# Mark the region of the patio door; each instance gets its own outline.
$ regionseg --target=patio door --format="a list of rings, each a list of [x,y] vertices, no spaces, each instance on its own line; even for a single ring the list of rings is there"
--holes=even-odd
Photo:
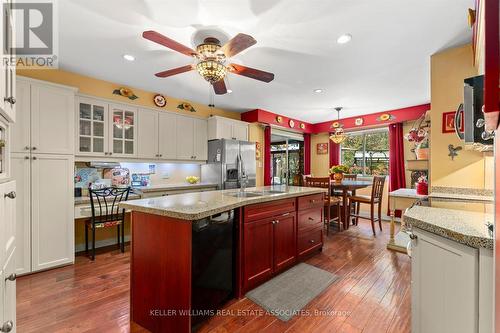
[[[272,185],[300,185],[300,180],[301,176],[304,172],[304,148],[303,135],[297,133],[285,131],[273,128],[271,134],[271,163]]]

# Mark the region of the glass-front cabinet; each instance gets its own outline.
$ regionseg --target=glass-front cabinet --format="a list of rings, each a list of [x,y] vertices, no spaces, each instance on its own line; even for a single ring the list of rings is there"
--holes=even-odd
[[[114,156],[119,157],[136,156],[136,144],[137,130],[136,125],[137,115],[137,111],[133,108],[115,104],[109,104],[105,102],[84,97],[80,97],[78,104],[78,135],[77,142],[78,150],[77,155],[103,156],[109,157]]]

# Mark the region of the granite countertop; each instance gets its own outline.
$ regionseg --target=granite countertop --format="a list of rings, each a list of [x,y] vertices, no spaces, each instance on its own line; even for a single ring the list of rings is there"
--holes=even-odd
[[[217,191],[202,192],[181,194],[164,197],[142,199],[129,201],[120,203],[120,207],[136,211],[165,216],[191,221],[201,219],[215,214],[247,205],[282,199],[314,194],[324,193],[327,189],[290,186],[287,192],[281,193],[267,193],[263,195],[254,197],[235,197],[229,195],[239,192],[237,189]],[[281,187],[269,187],[246,188],[246,192],[261,192],[272,190],[281,190]]]
[[[420,195],[416,193],[416,189],[402,188],[397,190],[396,190],[389,193],[389,196],[392,197],[408,198],[415,199],[426,199],[428,195]]]
[[[493,190],[490,189],[474,188],[444,187],[445,186],[432,186],[431,191],[429,195],[430,198],[455,199],[460,200],[468,200],[479,201],[494,202],[494,197]]]
[[[480,248],[493,249],[493,238],[485,223],[493,223],[494,218],[492,214],[487,213],[448,209],[422,206],[415,206],[405,212],[404,220],[407,225],[427,231],[474,248]]]
[[[144,186],[132,187],[136,190],[143,193],[152,192],[168,191],[179,190],[198,189],[205,188],[216,188],[218,184],[204,183],[191,184],[187,183],[181,183],[179,184],[162,184],[156,185]]]
[[[74,198],[75,204],[75,206],[79,205],[83,205],[90,204],[90,197],[88,196],[84,196],[80,197],[76,197]],[[140,194],[134,193],[130,193],[128,199],[129,200],[134,200],[139,199],[141,198]]]

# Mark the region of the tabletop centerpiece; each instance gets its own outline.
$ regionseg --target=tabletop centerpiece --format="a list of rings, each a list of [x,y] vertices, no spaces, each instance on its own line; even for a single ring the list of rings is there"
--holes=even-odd
[[[330,175],[333,175],[333,180],[336,182],[340,182],[343,180],[344,176],[344,174],[349,172],[349,168],[347,166],[343,165],[335,165],[330,168]]]

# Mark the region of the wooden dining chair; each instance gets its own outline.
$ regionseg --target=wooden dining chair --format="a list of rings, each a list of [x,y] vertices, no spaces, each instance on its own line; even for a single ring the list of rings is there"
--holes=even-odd
[[[302,177],[302,185],[300,186],[307,186],[305,185],[306,183],[306,178],[308,177],[312,177],[312,175],[310,174],[303,174]]]
[[[327,231],[327,235],[329,234],[329,230],[331,222],[337,222],[339,227],[339,231],[341,231],[342,225],[340,218],[340,203],[343,199],[331,195],[330,184],[330,177],[305,177],[305,181],[304,186],[309,187],[327,188],[328,190],[325,195],[324,204],[325,209],[324,215],[325,217],[324,224],[326,224]],[[337,216],[332,219],[331,216],[331,207],[336,207]]]
[[[380,231],[382,231],[381,216],[381,212],[383,195],[385,180],[386,177],[382,176],[374,176],[373,180],[371,196],[357,195],[352,195],[349,199],[349,208],[352,204],[356,204],[356,213],[349,216],[348,221],[352,217],[356,217],[355,223],[357,226],[359,218],[367,219],[367,217],[360,215],[360,204],[370,204],[370,218],[372,229],[374,236],[376,235],[374,223],[378,221],[379,225]],[[375,205],[379,204],[378,205],[378,211],[377,218],[375,218],[374,213]]]
[[[352,181],[356,181],[357,179],[357,174],[344,174],[343,179],[343,180]],[[356,208],[357,204],[352,204],[354,205],[350,205],[349,208],[352,211],[353,215],[356,211]],[[334,190],[334,195],[339,196],[343,196],[343,192],[340,190]],[[347,194],[348,198],[355,194],[355,191],[348,191]],[[331,175],[331,176],[333,180],[333,175]]]
[[[112,227],[117,227],[117,239],[118,245],[122,252],[124,252],[125,209],[123,209],[118,206],[120,202],[127,200],[130,192],[130,187],[122,188],[109,187],[98,189],[93,189],[89,187],[89,195],[90,199],[92,216],[85,224],[85,252],[88,253],[88,234],[89,228],[92,232],[92,247],[91,260],[95,260],[95,233],[97,229]]]

